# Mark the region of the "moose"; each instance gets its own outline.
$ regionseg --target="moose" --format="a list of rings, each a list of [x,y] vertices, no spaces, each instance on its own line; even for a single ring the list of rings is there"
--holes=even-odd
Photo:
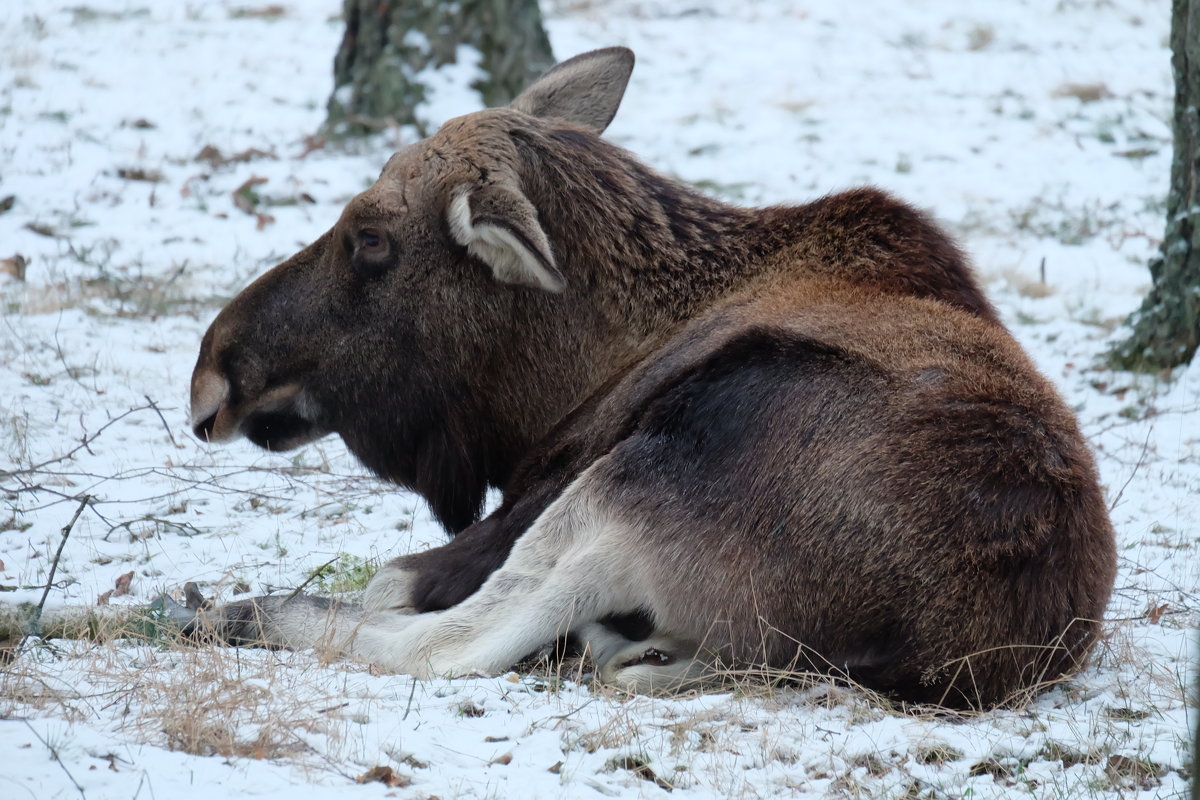
[[[247,287],[220,312],[203,338],[191,385],[191,425],[202,441],[223,442],[242,437],[275,452],[336,433],[370,472],[421,495],[451,537],[447,544],[384,564],[355,605],[300,594],[239,601],[199,615],[187,626],[225,643],[320,648],[417,677],[499,673],[550,642],[574,640],[591,655],[600,679],[634,691],[670,690],[741,670],[818,671],[909,702],[980,708],[1014,702],[1080,668],[1095,642],[1116,572],[1114,538],[1092,458],[1071,412],[1005,328],[956,244],[928,215],[874,188],[852,189],[800,205],[751,209],[728,205],[657,173],[600,136],[617,112],[633,68],[633,52],[613,46],[561,62],[505,106],[466,114],[390,157],[375,184],[352,199],[330,231]],[[501,490],[500,506],[483,516],[487,489]]]

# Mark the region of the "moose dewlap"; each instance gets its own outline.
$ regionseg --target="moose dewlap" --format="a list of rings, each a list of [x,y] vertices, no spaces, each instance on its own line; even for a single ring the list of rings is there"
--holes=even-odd
[[[454,538],[445,546],[396,559],[375,575],[360,606],[331,606],[315,598],[266,597],[225,606],[194,626],[211,625],[225,641],[325,647],[418,677],[500,671],[564,633],[589,648],[603,679],[637,689],[678,685],[733,669],[820,670],[911,701],[975,707],[1013,701],[1079,667],[1094,642],[1115,575],[1113,536],[1090,453],[1069,410],[1003,327],[952,240],[924,214],[872,188],[858,189],[797,206],[748,209],[728,206],[660,175],[600,137],[619,106],[634,62],[630,50],[612,48],[579,55],[555,67],[508,106],[451,119],[436,134],[393,155],[375,185],[352,200],[329,233],[249,286],[220,313],[204,337],[191,386],[195,434],[213,442],[244,436],[266,449],[288,449],[332,432],[377,475],[420,493]],[[503,490],[502,506],[480,519],[487,488]]]

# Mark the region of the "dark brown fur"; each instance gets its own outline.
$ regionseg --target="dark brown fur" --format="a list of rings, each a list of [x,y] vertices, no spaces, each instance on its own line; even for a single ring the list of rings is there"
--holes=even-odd
[[[908,699],[960,705],[992,704],[1077,667],[1095,639],[1115,571],[1113,539],[1090,455],[1068,410],[998,321],[956,245],[927,216],[875,189],[857,189],[796,207],[732,208],[657,174],[583,125],[515,109],[494,109],[449,121],[436,136],[394,156],[376,185],[353,201],[330,233],[250,286],[221,313],[204,339],[192,386],[198,436],[245,434],[264,447],[290,446],[333,431],[378,475],[421,493],[455,538],[446,546],[400,560],[417,574],[410,602],[417,612],[452,607],[476,591],[551,502],[603,455],[618,466],[604,478],[616,508],[636,522],[655,605],[609,609],[628,628],[699,626],[725,663],[826,668]],[[560,293],[503,282],[454,238],[451,197],[460,184],[480,193],[515,183],[532,206],[566,286]],[[503,489],[502,507],[479,521],[486,488]],[[383,251],[366,246],[363,230],[384,235]],[[516,237],[535,251],[537,231]]]

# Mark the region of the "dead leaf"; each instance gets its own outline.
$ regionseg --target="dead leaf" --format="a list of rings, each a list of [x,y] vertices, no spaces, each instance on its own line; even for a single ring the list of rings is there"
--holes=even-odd
[[[219,149],[211,145],[206,145],[194,156],[194,161],[206,161],[215,166],[221,161],[223,157]]]
[[[471,718],[478,718],[484,716],[487,711],[472,701],[468,700],[458,707],[458,712],[461,716]]]
[[[262,198],[253,187],[266,183],[269,179],[259,176],[252,176],[233,192],[233,201],[235,206],[246,213],[255,216],[257,220],[257,230],[263,230],[269,224],[275,221],[273,216],[258,211],[258,207],[262,202]]]
[[[258,7],[244,7],[234,8],[229,11],[229,16],[233,19],[277,19],[287,14],[287,8],[278,4],[270,4]]]
[[[415,769],[426,769],[430,766],[428,763],[420,760],[411,754],[406,754],[401,758],[396,758],[399,762]]]
[[[1162,617],[1169,609],[1169,604],[1165,603],[1157,606],[1152,606],[1147,610],[1146,615],[1151,625],[1158,625]]]
[[[195,161],[207,162],[213,169],[235,163],[245,163],[257,159],[269,159],[274,160],[278,158],[274,152],[262,150],[257,148],[248,148],[232,155],[226,156],[217,148],[211,145],[205,145],[194,158]]]
[[[125,180],[149,182],[155,183],[164,180],[164,176],[159,170],[135,167],[131,168],[117,168],[117,176]]]
[[[110,599],[113,594],[114,590],[108,590],[99,595],[97,602],[97,606],[105,606],[109,604]]]
[[[49,238],[59,238],[59,234],[51,227],[45,224],[36,222],[25,223],[25,228],[39,235]]]
[[[135,573],[131,571],[119,576],[115,582],[115,587],[112,593],[112,597],[118,597],[130,594],[130,585]]]
[[[309,135],[302,140],[303,148],[297,158],[304,158],[313,152],[324,148],[328,141],[323,137],[313,135]]]
[[[633,756],[624,756],[613,759],[609,762],[614,769],[625,769],[630,771],[639,778],[653,783],[668,792],[674,792],[674,785],[657,775],[644,759]]]
[[[397,787],[401,788],[409,786],[412,781],[411,777],[395,773],[390,766],[375,766],[355,779],[360,784],[379,782],[389,787]]]
[[[1118,754],[1109,755],[1105,768],[1106,774],[1112,778],[1123,779],[1144,790],[1148,790],[1161,784],[1161,778],[1165,775],[1167,770],[1162,766],[1148,759],[1132,757]]]
[[[253,175],[236,188],[232,194],[234,206],[248,214],[256,214],[256,207],[261,203],[261,197],[253,188],[268,182],[268,178]]]
[[[491,760],[490,764],[506,765],[510,764],[513,758],[511,751],[504,753]]]
[[[0,215],[12,209],[15,203],[15,195],[9,195],[0,200]]]
[[[1074,97],[1084,103],[1090,103],[1105,99],[1111,99],[1115,96],[1105,83],[1083,83],[1067,82],[1056,88],[1051,95],[1055,97]]]

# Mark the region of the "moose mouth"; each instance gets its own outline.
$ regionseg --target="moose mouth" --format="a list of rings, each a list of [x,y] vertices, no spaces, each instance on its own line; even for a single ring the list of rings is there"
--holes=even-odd
[[[300,415],[289,410],[256,411],[248,416],[239,427],[242,434],[252,442],[261,448],[274,451],[289,450],[320,438],[324,433],[311,421]]]
[[[273,451],[289,450],[317,439],[329,432],[317,422],[317,406],[300,385],[292,384],[271,388],[253,401],[231,403],[229,385],[224,379],[209,375],[194,383],[192,402],[192,429],[197,438],[210,443],[230,441],[242,435],[261,448]]]

